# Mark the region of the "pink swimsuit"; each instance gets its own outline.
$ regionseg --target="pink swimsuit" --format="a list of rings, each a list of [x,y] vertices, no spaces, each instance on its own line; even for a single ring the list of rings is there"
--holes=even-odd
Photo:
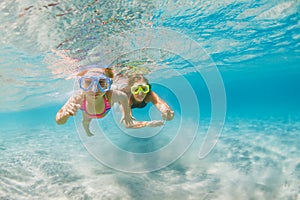
[[[103,97],[104,99],[105,107],[103,112],[99,114],[90,114],[87,112],[86,105],[86,98],[84,95],[84,99],[81,106],[81,110],[82,110],[87,114],[89,118],[102,118],[110,111],[111,107],[109,102],[105,94]]]

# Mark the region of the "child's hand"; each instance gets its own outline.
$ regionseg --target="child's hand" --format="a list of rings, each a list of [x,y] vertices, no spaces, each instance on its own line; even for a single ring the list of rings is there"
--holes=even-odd
[[[70,97],[68,100],[58,112],[57,111],[56,118],[56,123],[59,124],[65,124],[70,116],[74,116],[78,110],[81,106],[80,103],[82,99],[82,97],[78,95],[77,95]]]
[[[152,127],[156,127],[164,125],[164,121],[162,120],[154,120],[149,122],[148,121],[147,126]]]
[[[167,120],[172,120],[174,116],[174,111],[168,110],[166,110],[162,115],[162,117],[163,119],[169,121]]]
[[[127,127],[128,127],[134,124],[135,118],[133,116],[129,115],[130,116],[123,116],[120,121],[120,123],[124,122],[126,126]]]
[[[65,112],[67,115],[74,116],[78,110],[81,106],[82,105],[74,103],[71,103],[67,104],[65,108]]]

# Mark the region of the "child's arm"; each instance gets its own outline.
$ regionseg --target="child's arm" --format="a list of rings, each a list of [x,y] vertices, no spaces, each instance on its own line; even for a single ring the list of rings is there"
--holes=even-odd
[[[150,100],[162,114],[162,117],[163,119],[169,121],[167,120],[172,120],[174,116],[174,111],[168,106],[166,102],[161,99],[155,92],[151,91],[151,95],[150,93],[148,100],[149,98],[149,102]]]
[[[131,110],[128,103],[128,98],[126,94],[124,92],[116,90],[111,90],[111,105],[116,102],[121,104],[123,109],[122,111],[123,115],[121,121],[124,121],[125,125],[128,126],[132,125],[133,123],[133,119],[131,115]]]
[[[126,128],[134,128],[134,129],[146,127],[156,127],[164,125],[164,121],[163,120],[159,120],[145,121],[136,121],[136,120],[133,116],[132,118],[134,119],[133,124],[129,126],[126,126]],[[130,107],[130,115],[132,116],[132,110]],[[129,106],[131,105],[131,101],[129,101]]]
[[[126,128],[140,128],[148,126],[149,127],[153,127],[162,126],[164,123],[164,121],[152,120],[154,121],[135,121],[131,114],[131,109],[128,102],[128,98],[126,94],[124,92],[116,90],[112,90],[111,96],[112,102],[112,103],[117,102],[121,104],[123,108],[123,115],[121,121],[124,121],[125,123]]]
[[[134,121],[134,124],[133,124],[125,127],[128,128],[134,128],[134,129],[146,127],[153,127],[162,126],[164,123],[164,121],[160,120],[154,120],[150,121]]]
[[[81,102],[82,100],[81,95],[77,95],[69,98],[68,100],[61,109],[57,112],[56,117],[56,123],[59,124],[65,124],[68,119],[70,116],[74,116],[78,110],[81,106]]]
[[[82,123],[84,128],[87,135],[88,136],[92,136],[95,134],[91,133],[91,132],[89,128],[91,120],[91,118],[90,118],[83,112],[82,111],[82,116],[83,118]]]

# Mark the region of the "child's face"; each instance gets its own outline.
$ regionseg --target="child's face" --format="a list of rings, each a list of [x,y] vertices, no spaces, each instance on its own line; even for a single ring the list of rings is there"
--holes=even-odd
[[[144,92],[140,91],[136,94],[132,94],[134,98],[137,102],[142,102],[145,98],[147,94],[148,93],[142,93]],[[136,81],[133,85],[133,86],[137,86],[136,87],[140,85],[147,85],[147,83],[145,81],[141,80],[140,81]]]
[[[96,98],[99,96],[103,96],[108,89],[109,91],[110,85],[111,83],[105,75],[101,74],[87,74],[81,78],[81,82],[80,83],[82,88],[86,94],[92,97]]]
[[[93,84],[91,88],[87,91],[85,92],[90,96],[96,98],[100,96],[102,96],[106,93],[105,92],[101,92],[98,86],[98,83],[99,83],[99,84],[102,88],[106,88],[107,86],[107,84],[105,80],[100,79],[99,81],[100,82],[94,83],[91,84]],[[87,88],[91,83],[92,82],[91,81],[88,81],[84,83]]]
[[[105,94],[104,93],[100,91],[100,90],[96,84],[92,84],[94,85],[87,91],[85,91],[85,93],[91,96],[97,96],[101,95],[102,96],[101,94]]]

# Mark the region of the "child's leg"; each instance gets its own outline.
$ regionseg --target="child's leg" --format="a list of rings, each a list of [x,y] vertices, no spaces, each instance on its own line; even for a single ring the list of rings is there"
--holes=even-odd
[[[83,126],[88,137],[89,136],[93,136],[94,134],[90,132],[89,127],[91,121],[91,117],[90,119],[84,112],[82,115],[83,117],[83,121],[82,119]]]

